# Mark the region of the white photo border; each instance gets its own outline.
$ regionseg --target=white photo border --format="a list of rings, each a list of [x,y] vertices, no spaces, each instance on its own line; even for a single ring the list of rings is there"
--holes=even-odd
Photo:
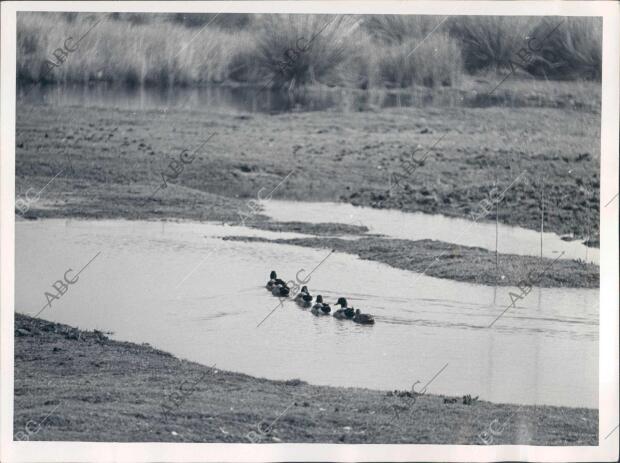
[[[569,2],[547,1],[432,1],[407,2],[397,1],[316,1],[156,2],[24,1],[1,3],[1,27],[0,200],[0,371],[0,461],[5,462],[137,462],[158,461],[183,462],[206,461],[220,462],[313,461],[495,461],[518,460],[551,462],[570,461],[618,461],[620,432],[604,438],[619,423],[619,374],[618,211],[620,199],[604,207],[608,200],[618,193],[619,113],[620,3],[609,1],[579,1]],[[444,445],[296,444],[228,444],[56,442],[13,442],[14,330],[15,155],[16,51],[16,15],[18,11],[161,12],[226,12],[235,13],[382,14],[552,16],[601,16],[603,20],[603,52],[601,129],[600,250],[599,437],[599,446]]]

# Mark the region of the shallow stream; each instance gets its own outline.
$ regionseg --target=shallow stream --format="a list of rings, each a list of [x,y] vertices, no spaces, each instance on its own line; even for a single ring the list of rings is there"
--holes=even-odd
[[[488,325],[510,304],[509,288],[494,288],[429,277],[341,253],[333,253],[312,273],[308,288],[332,302],[339,296],[346,296],[352,305],[376,316],[375,326],[363,326],[329,317],[316,317],[289,301],[282,306],[264,287],[269,271],[275,268],[284,279],[306,275],[329,254],[329,250],[277,244],[224,241],[220,237],[233,235],[289,238],[304,235],[263,231],[209,223],[108,220],[99,221],[50,219],[16,222],[16,311],[34,316],[46,304],[45,292],[71,268],[70,278],[97,256],[80,274],[77,282],[39,316],[81,328],[113,331],[116,339],[149,344],[183,358],[225,369],[273,379],[299,378],[314,384],[408,390],[415,381],[428,382],[447,362],[448,366],[430,384],[427,392],[456,395],[469,394],[497,402],[598,407],[598,289],[534,289],[488,329]],[[388,226],[390,211],[367,211],[358,218],[374,231],[395,236],[397,228]],[[439,239],[445,239],[444,230],[412,223],[397,229]],[[335,208],[309,205],[315,221],[339,221]],[[267,213],[286,220],[299,218],[281,202]],[[485,245],[485,237],[472,232],[468,239],[471,245]],[[513,249],[530,252],[528,242],[517,239]],[[553,241],[548,248],[555,251],[567,243]],[[385,224],[373,217],[374,213],[385,216]]]

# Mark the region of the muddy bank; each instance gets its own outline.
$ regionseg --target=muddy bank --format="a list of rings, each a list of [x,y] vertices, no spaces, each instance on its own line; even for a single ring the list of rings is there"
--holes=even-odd
[[[545,406],[522,406],[421,394],[414,402],[410,394],[363,389],[314,386],[298,380],[273,381],[221,370],[178,359],[171,355],[148,346],[110,340],[105,333],[85,331],[68,326],[15,314],[15,439],[85,441],[148,442],[269,442],[481,444],[566,445],[597,445],[598,410]],[[496,435],[489,435],[489,424],[498,419],[493,429],[502,431]],[[477,391],[463,391],[463,395],[475,395]],[[36,425],[25,426],[32,419]]]
[[[350,240],[335,238],[304,238],[268,240],[261,237],[225,237],[227,240],[269,242],[317,248],[325,248],[357,255],[363,259],[381,262],[397,268],[423,273],[429,276],[485,285],[517,286],[522,282],[529,283],[529,286],[548,287],[599,288],[599,269],[597,265],[564,259],[556,260],[546,258],[541,260],[537,257],[508,254],[499,254],[499,262],[500,278],[497,277],[495,253],[482,248],[462,246],[433,240],[412,240],[390,239],[373,236]]]
[[[179,218],[239,222],[249,200],[273,191],[273,198],[293,200],[344,201],[359,205],[432,213],[468,218],[495,185],[507,186],[522,174],[522,178],[504,195],[499,212],[499,222],[537,230],[540,226],[540,198],[543,191],[545,230],[580,238],[598,236],[600,114],[567,109],[490,107],[486,108],[400,108],[343,113],[327,111],[270,115],[237,113],[220,110],[198,111],[171,108],[135,111],[105,107],[18,105],[16,140],[16,190],[18,199],[30,188],[38,191],[58,174],[36,201],[29,202],[25,217],[142,218]],[[197,151],[173,180],[172,161],[178,161],[182,150]],[[434,144],[425,161],[409,176],[406,169],[416,148],[415,160]],[[390,174],[405,176],[400,188],[390,191]],[[162,174],[167,176],[166,188],[162,187]],[[495,220],[493,211],[487,219]]]
[[[368,227],[348,224],[330,223],[316,223],[294,222],[275,222],[265,218],[264,220],[248,221],[246,225],[252,227],[270,231],[283,232],[302,233],[316,235],[338,236],[341,235],[364,235],[369,231]]]

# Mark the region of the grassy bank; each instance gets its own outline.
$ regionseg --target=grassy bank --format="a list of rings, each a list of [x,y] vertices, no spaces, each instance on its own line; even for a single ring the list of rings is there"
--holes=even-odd
[[[92,332],[15,314],[15,376],[14,431],[20,439],[41,440],[139,442],[250,442],[246,436],[252,431],[262,438],[254,442],[272,442],[481,444],[478,434],[488,432],[489,424],[496,420],[493,429],[504,428],[499,435],[493,436],[493,444],[550,445],[596,445],[598,441],[598,410],[545,406],[520,406],[476,401],[467,406],[459,396],[454,403],[446,403],[443,396],[426,394],[418,397],[414,405],[405,393],[396,394],[364,389],[314,386],[298,380],[274,381],[218,370],[181,360],[149,346],[109,340],[102,332]],[[177,406],[168,407],[167,420],[163,417],[162,404],[170,405],[170,394],[178,390],[191,391]],[[259,434],[257,424],[264,422],[264,434]]]
[[[599,18],[481,17],[321,15],[237,15],[99,14],[18,13],[17,76],[19,81],[76,82],[104,81],[138,85],[198,85],[227,82],[248,83],[281,87],[301,87],[314,83],[360,88],[403,88],[418,85],[433,87],[458,85],[465,74],[508,69],[511,60],[522,74],[547,79],[601,79],[601,22]],[[540,39],[531,46],[536,50],[525,61],[516,55],[522,47],[526,49],[531,36]],[[67,37],[72,37],[69,56],[54,56],[55,50],[62,48]],[[75,52],[72,45],[92,27]],[[553,35],[542,41],[557,23],[561,25]],[[50,72],[46,60],[59,65]]]

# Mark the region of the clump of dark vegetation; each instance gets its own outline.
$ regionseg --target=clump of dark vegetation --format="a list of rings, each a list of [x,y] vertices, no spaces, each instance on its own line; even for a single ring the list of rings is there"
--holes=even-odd
[[[462,396],[462,404],[465,405],[472,405],[478,402],[479,396],[473,397],[469,394]],[[444,397],[443,399],[443,403],[446,404],[455,404],[460,400],[456,397]]]

